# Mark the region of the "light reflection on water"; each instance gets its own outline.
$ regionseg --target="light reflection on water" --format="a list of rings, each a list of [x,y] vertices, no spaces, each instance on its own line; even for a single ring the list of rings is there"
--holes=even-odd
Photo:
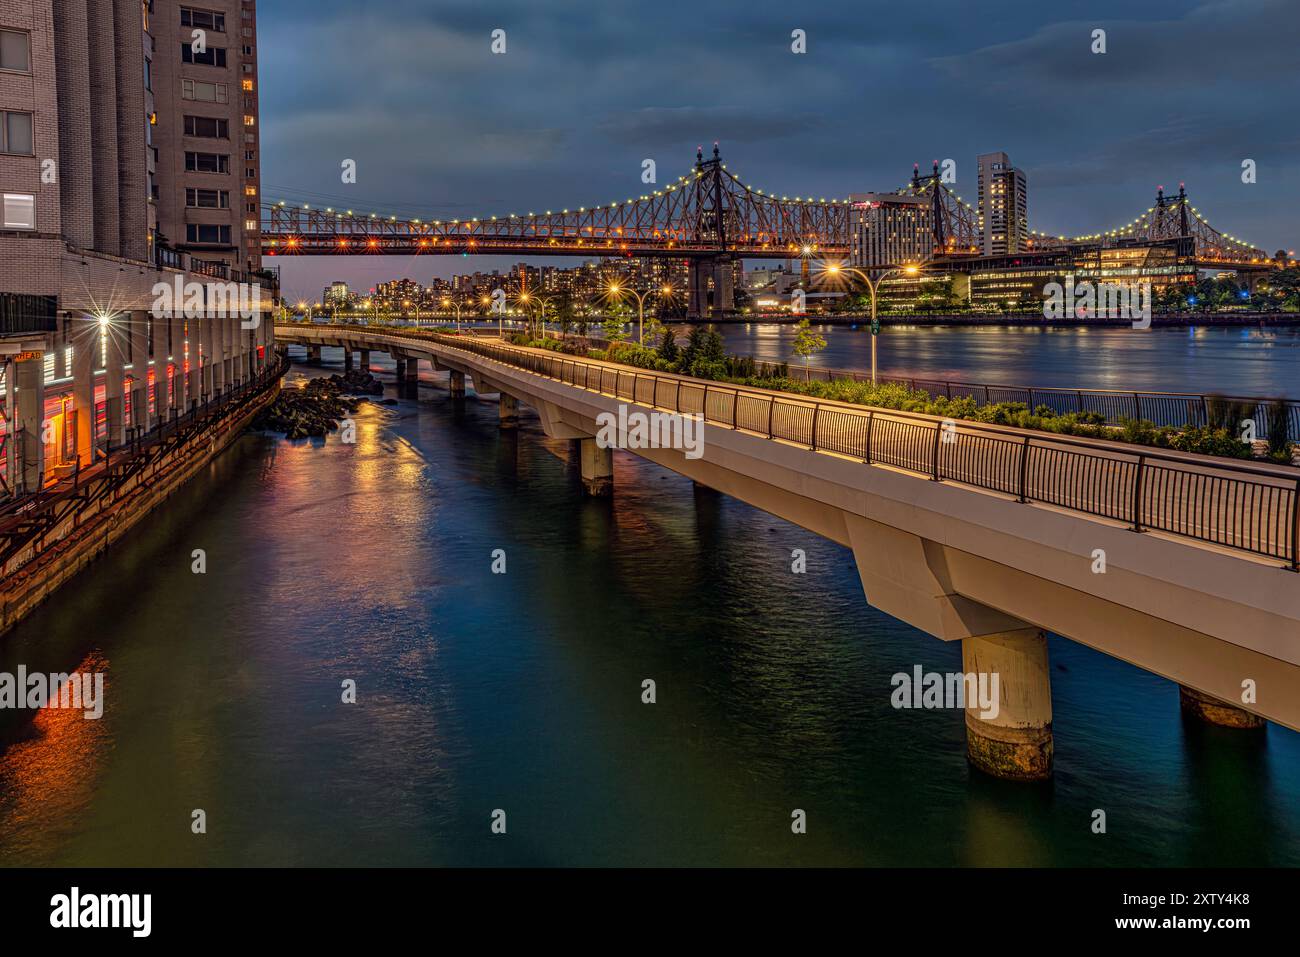
[[[892,710],[890,676],[897,671],[958,669],[961,653],[868,607],[848,551],[631,456],[616,454],[613,502],[583,500],[570,445],[546,439],[530,416],[518,434],[498,432],[493,401],[453,402],[439,389],[419,403],[362,407],[355,446],[249,436],[161,510],[156,518],[0,643],[0,670],[112,661],[105,718],[64,729],[61,714],[7,722],[0,762],[0,861],[12,864],[1085,864],[1300,863],[1300,735],[1274,727],[1255,738],[1181,723],[1173,684],[1061,639],[1052,640],[1057,779],[1042,788],[1007,785],[969,772],[959,713]],[[1112,831],[1103,838],[1089,831],[1092,808],[1107,808]],[[487,828],[492,809],[508,811],[509,835],[494,839]],[[793,807],[809,812],[809,834],[794,839],[788,825]],[[808,574],[790,574],[791,549],[807,551]],[[208,834],[190,834],[190,811],[207,811]],[[207,575],[190,573],[190,552],[207,550]],[[658,704],[640,703],[643,679],[657,681]],[[491,551],[506,550],[507,574],[491,574]],[[340,703],[343,680],[356,681],[358,704]]]

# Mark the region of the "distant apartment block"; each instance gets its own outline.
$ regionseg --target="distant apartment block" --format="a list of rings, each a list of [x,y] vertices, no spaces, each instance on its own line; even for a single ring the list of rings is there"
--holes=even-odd
[[[987,256],[1021,252],[1025,249],[1029,236],[1027,205],[1027,180],[1023,171],[1011,165],[1008,155],[1004,151],[978,155],[978,208],[982,226],[982,253]]]
[[[851,261],[858,269],[898,265],[907,262],[919,262],[931,257],[933,246],[933,213],[928,198],[890,193],[850,194],[851,212]]]

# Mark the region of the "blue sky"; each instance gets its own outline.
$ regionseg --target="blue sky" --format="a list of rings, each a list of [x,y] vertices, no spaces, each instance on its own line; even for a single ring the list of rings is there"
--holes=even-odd
[[[1300,131],[1293,118],[1300,98],[1299,0],[1054,0],[1043,2],[830,3],[580,0],[276,0],[259,8],[264,197],[389,214],[447,218],[599,204],[641,193],[642,160],[655,159],[661,183],[689,167],[697,144],[719,141],[727,166],[752,185],[786,194],[838,196],[899,186],[916,162],[955,159],[958,192],[974,202],[976,153],[1005,149],[1029,177],[1031,227],[1049,232],[1088,233],[1127,222],[1150,204],[1157,183],[1173,190],[1184,180],[1196,206],[1220,229],[1269,249],[1297,247]],[[315,295],[333,277],[361,286],[403,274],[418,280],[509,263],[495,258],[279,259],[288,294]],[[1241,183],[1241,160],[1256,160],[1258,182]],[[791,53],[791,30],[806,31],[807,54]],[[490,52],[492,30],[506,30],[507,53]],[[1107,53],[1091,53],[1092,30],[1106,30]],[[357,184],[340,182],[344,159],[357,162]]]

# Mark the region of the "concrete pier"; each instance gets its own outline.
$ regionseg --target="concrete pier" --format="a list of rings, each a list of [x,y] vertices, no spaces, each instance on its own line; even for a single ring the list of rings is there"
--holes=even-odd
[[[505,393],[500,393],[499,410],[499,425],[501,429],[514,429],[518,427],[519,409],[518,399]]]
[[[1256,729],[1265,727],[1265,722],[1262,718],[1235,705],[1180,684],[1180,706],[1183,713],[1194,717],[1206,723],[1224,727],[1244,729]]]
[[[452,397],[461,398],[465,397],[465,378],[464,373],[453,370],[449,375],[449,386]]]
[[[307,360],[308,364],[319,365],[321,362],[321,346],[307,346]]]
[[[344,368],[345,372],[353,370],[353,351],[344,348]]]
[[[366,349],[361,349],[359,352],[359,368],[361,372],[370,372],[370,350]]]
[[[419,399],[418,359],[409,356],[405,363],[405,368],[402,382],[405,398],[414,399]]]
[[[1051,777],[1053,761],[1052,708],[1046,633],[1034,627],[962,639],[963,670],[967,674],[986,675],[990,689],[993,675],[997,674],[997,715],[982,714],[978,701],[966,701],[965,719],[969,760],[976,768],[1000,778],[1025,781],[1042,780]]]
[[[581,476],[586,494],[595,497],[604,497],[611,496],[613,492],[613,468],[612,449],[600,447],[594,437],[580,439]]]

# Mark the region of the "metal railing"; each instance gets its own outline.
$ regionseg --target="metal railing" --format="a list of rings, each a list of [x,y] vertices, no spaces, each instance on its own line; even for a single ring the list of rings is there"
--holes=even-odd
[[[70,494],[74,495],[81,486],[104,473],[121,480],[149,463],[150,457],[157,449],[184,444],[192,434],[210,427],[238,411],[246,402],[252,400],[273,381],[282,377],[289,367],[288,359],[278,354],[273,361],[238,386],[232,386],[204,401],[195,400],[187,411],[178,413],[146,430],[138,425],[125,427],[123,440],[112,444],[106,436],[93,444],[95,463],[83,470],[77,459],[75,468],[67,478],[36,491],[0,502],[0,561],[7,560],[15,532],[6,520],[21,514],[25,523],[31,524],[36,516],[56,506]],[[103,423],[105,402],[96,404],[96,415]],[[18,430],[19,448],[14,452],[21,458],[23,432]]]
[[[1153,530],[1269,557],[1300,571],[1300,472],[1284,467],[1222,463],[1196,456],[981,424],[789,396],[776,392],[638,370],[458,336],[406,333],[388,338],[425,339],[590,391],[677,413],[700,414],[711,424],[917,473],[935,481],[948,481],[1005,494],[1022,503],[1036,502],[1120,522],[1137,531]]]
[[[1117,424],[1124,418],[1149,421],[1158,426],[1189,427],[1226,427],[1235,432],[1243,420],[1252,419],[1256,424],[1256,434],[1262,439],[1272,434],[1275,416],[1280,416],[1289,442],[1300,442],[1300,400],[1254,396],[1064,388],[990,384],[912,377],[878,376],[877,381],[948,398],[970,397],[982,405],[1010,402],[1024,403],[1031,411],[1043,404],[1058,415],[1092,412],[1104,415],[1106,424]],[[789,368],[790,377],[805,380],[870,382],[870,374],[863,371],[793,366]]]

